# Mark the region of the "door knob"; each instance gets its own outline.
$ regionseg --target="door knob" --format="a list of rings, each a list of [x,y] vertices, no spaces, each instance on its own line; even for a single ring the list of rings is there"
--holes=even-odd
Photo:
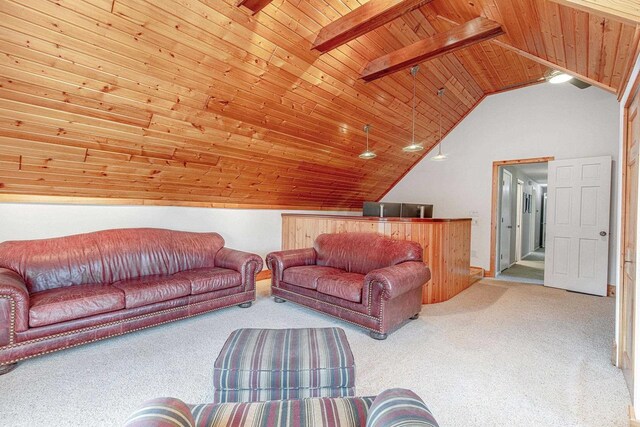
[[[607,232],[603,231],[602,231],[599,233],[601,237],[602,235],[603,237],[607,235]]]

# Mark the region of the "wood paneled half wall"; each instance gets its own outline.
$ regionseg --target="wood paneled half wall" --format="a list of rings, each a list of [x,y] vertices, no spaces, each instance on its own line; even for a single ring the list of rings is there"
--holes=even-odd
[[[416,139],[428,149],[438,141],[438,89],[445,87],[443,125],[447,133],[487,95],[540,82],[550,66],[565,69],[611,92],[619,92],[626,82],[640,36],[632,18],[567,1],[523,0],[310,0],[84,0],[0,0],[0,200],[91,200],[95,203],[131,203],[211,206],[322,209],[359,209],[364,200],[377,200],[427,152],[405,153],[400,149],[411,141],[412,76],[403,69],[366,84],[360,77],[367,63],[419,42],[432,48],[439,35],[482,16],[498,24],[505,34],[437,56],[423,64],[417,78]],[[371,124],[370,147],[378,156],[372,161],[357,158],[365,147],[364,124]],[[313,49],[319,35],[334,37],[330,46]],[[362,27],[364,12],[376,18]]]

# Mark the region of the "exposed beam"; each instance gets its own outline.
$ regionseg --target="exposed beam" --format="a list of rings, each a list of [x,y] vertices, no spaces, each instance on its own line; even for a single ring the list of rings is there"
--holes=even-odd
[[[366,65],[362,73],[361,78],[366,81],[371,81],[415,65],[492,38],[504,34],[501,24],[483,17],[479,17],[457,26],[443,33],[437,34],[373,60]]]
[[[311,48],[324,53],[346,43],[383,25],[403,15],[432,1],[433,0],[370,0],[369,2],[327,25],[320,30]]]
[[[254,16],[257,13],[272,1],[273,0],[240,0],[237,5],[238,7],[243,6],[249,9],[253,12]]]
[[[556,3],[593,14],[635,26],[640,24],[640,2],[637,0],[550,0]]]
[[[549,61],[499,40],[494,39],[489,41],[491,43],[514,52],[523,57],[553,69],[559,70],[568,74],[580,80],[602,89],[611,93],[617,93],[616,89],[598,81],[582,75],[572,70]],[[437,15],[437,18],[452,24],[454,25],[458,25],[458,23],[441,15]]]

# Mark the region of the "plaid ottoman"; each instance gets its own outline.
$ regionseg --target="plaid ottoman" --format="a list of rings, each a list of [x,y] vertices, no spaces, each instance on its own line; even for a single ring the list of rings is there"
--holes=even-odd
[[[214,402],[250,402],[304,398],[309,397],[334,397],[353,396],[355,392],[355,368],[354,359],[344,331],[340,328],[309,328],[305,329],[240,329],[233,332],[224,345],[214,364]]]

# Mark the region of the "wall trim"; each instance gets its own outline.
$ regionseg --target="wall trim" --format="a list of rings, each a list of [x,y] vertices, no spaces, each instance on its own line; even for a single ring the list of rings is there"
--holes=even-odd
[[[271,279],[271,277],[272,275],[270,270],[266,269],[257,273],[256,277],[256,281]]]
[[[332,211],[361,211],[361,208],[334,207],[328,206],[314,206],[280,205],[246,204],[203,202],[195,202],[172,200],[135,199],[119,198],[111,198],[63,196],[57,196],[22,194],[9,194],[5,193],[0,195],[0,203],[22,203],[45,204],[88,205],[119,205],[142,206],[167,206],[186,207],[209,208],[242,209],[288,210]]]

